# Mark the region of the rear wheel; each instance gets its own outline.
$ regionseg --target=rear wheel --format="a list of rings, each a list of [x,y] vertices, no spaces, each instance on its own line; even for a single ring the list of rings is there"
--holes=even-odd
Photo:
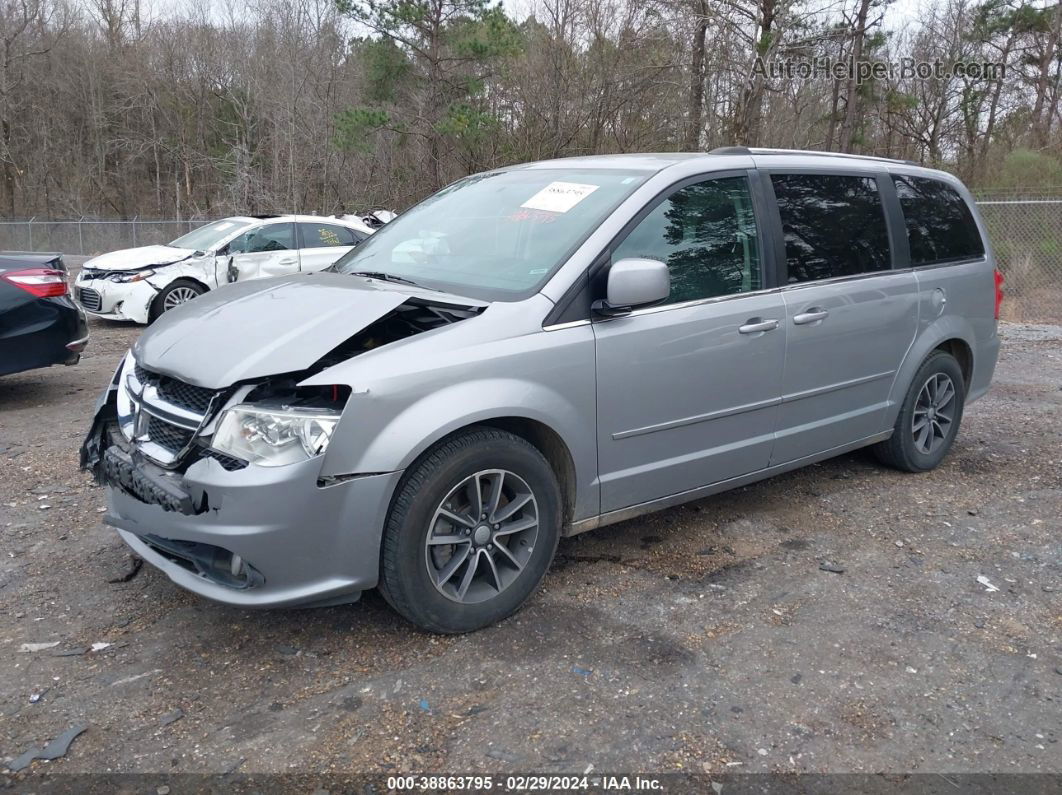
[[[399,613],[418,626],[432,632],[455,633],[472,631],[499,621],[519,609],[540,584],[556,551],[561,522],[561,498],[555,475],[542,454],[524,439],[496,429],[483,427],[463,432],[443,441],[413,465],[401,483],[383,537],[380,592]]]
[[[965,388],[962,370],[954,357],[944,351],[936,351],[927,358],[911,383],[895,425],[892,437],[874,446],[874,452],[883,463],[908,472],[922,472],[935,468],[948,452],[958,432],[964,408]]]
[[[152,322],[162,314],[205,293],[206,289],[201,285],[190,280],[178,279],[159,292],[152,303],[150,317]]]

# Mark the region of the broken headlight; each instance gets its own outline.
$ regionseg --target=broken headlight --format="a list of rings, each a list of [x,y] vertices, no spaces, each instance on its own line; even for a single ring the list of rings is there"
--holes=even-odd
[[[141,281],[155,274],[155,270],[145,269],[143,270],[128,272],[116,272],[111,274],[108,278],[110,281],[120,283],[129,283]]]
[[[324,452],[340,417],[340,411],[319,408],[265,407],[248,404],[241,404],[228,409],[221,418],[211,444],[213,449],[262,466],[280,466],[307,460]]]

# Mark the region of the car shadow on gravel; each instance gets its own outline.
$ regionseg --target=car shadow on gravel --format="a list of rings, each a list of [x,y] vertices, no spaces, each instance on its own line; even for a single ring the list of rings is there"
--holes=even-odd
[[[47,369],[0,377],[0,411],[23,409],[35,409],[63,402],[74,396],[87,391],[82,379],[75,373],[70,372],[71,368],[47,368]]]

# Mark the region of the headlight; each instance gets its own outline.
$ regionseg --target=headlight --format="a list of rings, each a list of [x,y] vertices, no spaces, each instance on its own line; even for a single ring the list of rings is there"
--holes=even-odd
[[[129,390],[129,379],[134,372],[135,362],[131,349],[127,354],[116,375],[118,380],[117,387],[117,401],[116,412],[120,430],[127,439],[132,440],[135,421],[135,408]]]
[[[340,417],[340,412],[325,409],[267,408],[246,404],[241,404],[227,410],[220,420],[211,445],[213,449],[262,466],[279,466],[307,460],[324,452]]]
[[[112,274],[109,278],[110,281],[121,283],[128,283],[141,281],[155,274],[155,270],[146,269],[134,272],[121,272]]]

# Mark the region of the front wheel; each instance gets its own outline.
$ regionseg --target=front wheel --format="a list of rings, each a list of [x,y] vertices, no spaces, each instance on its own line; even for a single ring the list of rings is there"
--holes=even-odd
[[[958,432],[964,409],[965,385],[961,368],[953,356],[943,351],[936,351],[927,358],[916,374],[910,386],[890,438],[874,446],[873,451],[882,462],[895,468],[911,472],[922,472],[935,468],[948,452]]]
[[[152,303],[150,315],[151,323],[162,314],[205,293],[206,289],[198,283],[184,279],[178,279],[167,286],[159,292]]]
[[[538,587],[554,557],[561,525],[561,492],[552,469],[540,451],[521,437],[484,426],[451,436],[419,459],[410,469],[400,485],[385,528],[382,547],[380,589],[387,601],[403,616],[425,630],[443,633],[469,632],[497,622],[517,611]]]

